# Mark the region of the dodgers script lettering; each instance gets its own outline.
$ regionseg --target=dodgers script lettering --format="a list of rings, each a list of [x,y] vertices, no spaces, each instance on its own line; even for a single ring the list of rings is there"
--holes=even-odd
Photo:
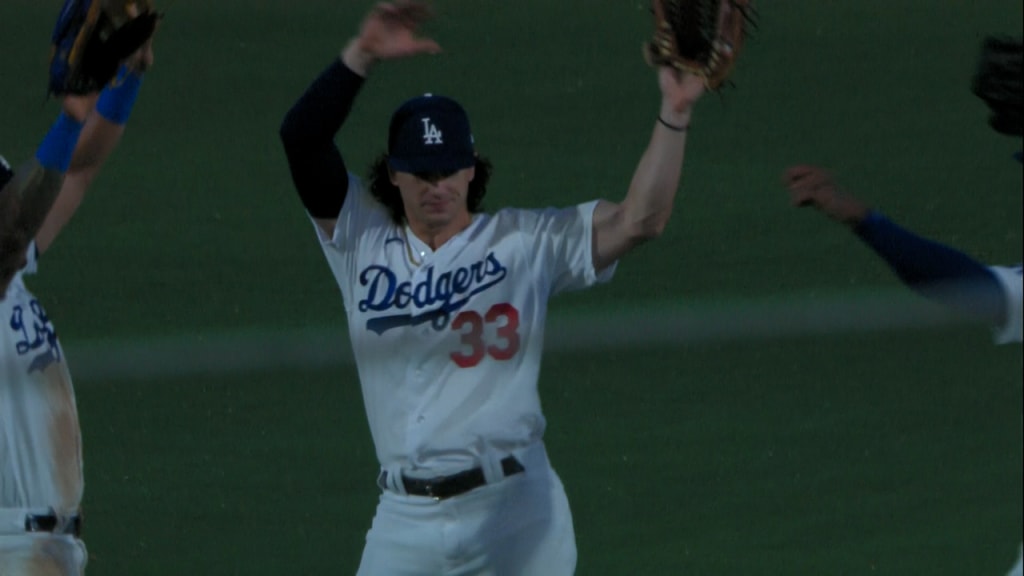
[[[385,312],[395,310],[411,310],[407,313],[383,315],[367,320],[367,329],[379,334],[396,327],[418,325],[424,322],[432,322],[436,330],[446,327],[449,314],[460,309],[474,296],[496,285],[507,276],[507,269],[491,251],[482,261],[437,274],[433,266],[426,269],[423,279],[415,283],[409,281],[399,282],[395,273],[390,268],[380,265],[367,266],[359,275],[359,284],[366,288],[365,297],[357,303],[361,312]],[[420,311],[414,315],[412,310]]]

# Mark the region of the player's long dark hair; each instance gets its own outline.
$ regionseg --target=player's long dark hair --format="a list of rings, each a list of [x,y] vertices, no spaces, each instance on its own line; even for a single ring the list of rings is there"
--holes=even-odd
[[[403,224],[406,218],[400,191],[391,181],[386,152],[381,154],[371,165],[369,179],[371,195],[388,208],[393,221],[397,224]],[[477,156],[475,166],[475,177],[470,181],[467,197],[467,204],[470,214],[483,211],[482,201],[486,193],[486,187],[492,172],[492,163],[484,157]]]

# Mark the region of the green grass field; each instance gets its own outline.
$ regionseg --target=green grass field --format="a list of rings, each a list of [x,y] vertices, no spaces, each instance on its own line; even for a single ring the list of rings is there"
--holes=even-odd
[[[291,185],[275,131],[286,109],[349,38],[369,2],[199,2],[165,1],[156,57],[126,136],[77,215],[29,281],[59,328],[76,381],[86,458],[86,533],[91,575],[272,574],[353,574],[376,501],[376,464],[353,366],[342,362],[137,378],[100,376],[84,355],[101,348],[129,369],[145,367],[139,348],[166,338],[185,343],[182,364],[220,335],[340,330],[345,322],[338,292]],[[568,490],[577,530],[580,575],[1001,575],[1010,567],[1022,538],[1022,348],[992,346],[986,327],[956,324],[821,334],[724,338],[549,354],[540,375],[550,455]],[[682,187],[667,234],[623,261],[612,284],[556,300],[553,313],[595,317],[643,305],[718,306],[800,298],[901,291],[886,267],[852,236],[817,215],[790,209],[779,177],[786,166],[803,161],[830,166],[846,186],[912,229],[957,246],[987,262],[1014,264],[1021,259],[1022,168],[1010,159],[1022,144],[986,127],[986,108],[968,89],[981,39],[988,34],[1020,34],[1021,3],[791,0],[761,4],[760,26],[735,71],[736,87],[700,102],[691,130]],[[563,205],[623,194],[653,125],[659,99],[654,76],[639,56],[651,25],[645,2],[594,0],[493,2],[437,1],[438,17],[428,30],[446,50],[444,55],[382,66],[368,84],[340,143],[352,168],[361,169],[384,147],[388,115],[405,97],[429,90],[462,100],[473,119],[478,148],[497,166],[486,207]],[[4,0],[0,5],[0,151],[15,164],[32,153],[58,109],[44,98],[49,35],[60,1]],[[245,365],[248,358],[224,358],[224,365]]]

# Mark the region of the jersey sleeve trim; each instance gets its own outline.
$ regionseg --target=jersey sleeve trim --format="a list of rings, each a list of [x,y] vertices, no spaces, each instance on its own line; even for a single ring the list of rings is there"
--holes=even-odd
[[[26,257],[26,264],[22,270],[23,274],[35,274],[38,269],[38,264],[39,254],[37,245],[34,239],[32,240],[27,248]]]
[[[585,237],[589,239],[585,246],[587,264],[585,273],[586,277],[586,282],[588,286],[600,283],[607,283],[613,278],[618,265],[617,260],[600,271],[596,270],[594,266],[594,256],[593,252],[594,244],[594,214],[599,202],[596,200],[581,204],[578,208],[581,217],[583,221],[585,232]]]
[[[1007,315],[1004,323],[993,331],[993,339],[996,344],[1022,343],[1022,316],[1024,316],[1024,306],[1022,302],[1024,298],[1024,288],[1022,288],[1022,269],[1019,265],[1015,267],[1005,267],[993,266],[989,268],[998,280],[1003,289],[1006,299],[1006,305]]]

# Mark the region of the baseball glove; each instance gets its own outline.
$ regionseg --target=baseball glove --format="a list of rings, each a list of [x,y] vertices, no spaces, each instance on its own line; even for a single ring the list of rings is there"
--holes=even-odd
[[[652,10],[654,15],[655,27],[653,38],[643,46],[645,59],[650,66],[670,66],[685,72],[702,77],[708,90],[718,90],[732,72],[733,67],[754,22],[751,0],[653,0]]]
[[[1014,136],[1024,135],[1024,123],[1021,118],[1024,107],[1024,78],[1022,78],[1022,57],[1024,57],[1024,43],[1020,38],[1000,37],[987,37],[982,45],[972,85],[972,91],[989,105],[991,112],[989,125],[999,133]]]
[[[66,0],[52,34],[48,92],[53,95],[84,94],[99,91],[113,79],[121,62],[141,47],[153,34],[159,17],[149,0]]]

